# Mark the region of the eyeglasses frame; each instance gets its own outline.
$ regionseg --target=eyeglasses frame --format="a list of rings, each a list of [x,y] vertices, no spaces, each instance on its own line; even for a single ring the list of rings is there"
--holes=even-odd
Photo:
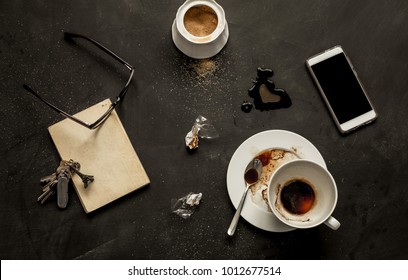
[[[26,84],[22,85],[24,89],[31,93],[48,106],[56,112],[73,121],[92,130],[100,127],[109,116],[115,108],[120,101],[122,101],[126,94],[133,78],[135,67],[130,64],[113,52],[98,42],[90,38],[83,35],[68,32],[64,32],[64,38],[68,40],[72,40],[74,38],[80,38],[85,40],[93,44],[100,49],[128,68],[130,72],[129,77],[123,88],[120,92],[116,99],[102,116],[92,123],[85,122],[66,112],[62,110],[48,101],[42,97],[35,91]]]

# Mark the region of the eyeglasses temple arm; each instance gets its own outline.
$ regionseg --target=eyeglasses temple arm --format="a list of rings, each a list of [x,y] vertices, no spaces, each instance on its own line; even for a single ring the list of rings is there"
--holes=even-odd
[[[86,40],[92,43],[100,49],[107,53],[118,61],[125,65],[125,66],[131,70],[134,69],[134,66],[133,66],[121,58],[113,52],[96,41],[92,39],[82,35],[68,32],[64,32],[64,37],[68,39],[77,38],[81,38]]]
[[[72,116],[64,111],[60,109],[41,97],[40,95],[28,86],[29,85],[24,84],[23,87],[26,90],[31,93],[40,100],[47,105],[52,109],[63,116],[72,120],[78,123],[87,127],[91,126],[90,125],[89,123],[82,121]]]

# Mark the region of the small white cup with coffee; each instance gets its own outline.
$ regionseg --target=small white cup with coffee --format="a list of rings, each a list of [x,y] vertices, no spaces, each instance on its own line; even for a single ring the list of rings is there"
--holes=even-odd
[[[324,167],[313,161],[305,159],[297,159],[288,162],[279,167],[272,175],[270,180],[267,194],[269,206],[278,219],[291,227],[304,229],[314,227],[323,223],[333,230],[337,230],[340,226],[340,222],[331,216],[336,206],[338,197],[336,182],[328,170]]]
[[[223,8],[214,0],[186,0],[179,8],[172,26],[172,38],[174,43],[179,50],[188,56],[197,59],[202,59],[209,58],[220,52],[227,42],[229,35],[228,26]]]

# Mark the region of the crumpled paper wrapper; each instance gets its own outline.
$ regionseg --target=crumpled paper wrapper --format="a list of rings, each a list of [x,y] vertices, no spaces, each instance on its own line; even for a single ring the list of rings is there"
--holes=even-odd
[[[202,193],[195,194],[191,192],[189,194],[177,200],[172,200],[172,212],[176,214],[185,219],[189,218],[195,211],[196,208],[200,203],[202,197]]]
[[[188,132],[185,138],[185,142],[186,146],[187,147],[192,150],[198,148],[199,144],[199,138],[202,138],[211,139],[219,137],[218,131],[216,129],[208,120],[208,119],[200,115],[196,119],[192,127],[191,131]]]

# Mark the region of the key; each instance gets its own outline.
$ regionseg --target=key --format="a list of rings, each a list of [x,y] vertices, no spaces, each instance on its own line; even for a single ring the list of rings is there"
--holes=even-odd
[[[56,179],[56,174],[55,172],[50,175],[46,176],[45,176],[40,179],[40,183],[47,183]]]
[[[48,192],[43,193],[42,196],[43,196],[39,202],[42,204],[43,204],[56,192],[55,189],[53,189]]]
[[[56,176],[54,179],[45,185],[43,186],[42,190],[43,192],[48,191],[55,186],[55,184],[57,181]]]
[[[50,182],[44,187],[43,192],[36,200],[42,204],[43,204],[47,201],[49,197],[55,193],[55,185],[57,184],[57,180],[55,180]]]
[[[50,196],[55,193],[55,190],[53,190],[57,182],[55,173],[52,174],[47,176],[46,176],[40,179],[41,184],[42,183],[46,183],[42,188],[43,193],[37,198],[37,201],[43,204],[47,201]]]
[[[53,182],[57,180],[57,175],[53,175],[55,176],[50,177],[48,181],[48,178],[46,182],[45,182],[46,184],[42,187],[42,191],[44,191],[50,187],[53,183]]]

